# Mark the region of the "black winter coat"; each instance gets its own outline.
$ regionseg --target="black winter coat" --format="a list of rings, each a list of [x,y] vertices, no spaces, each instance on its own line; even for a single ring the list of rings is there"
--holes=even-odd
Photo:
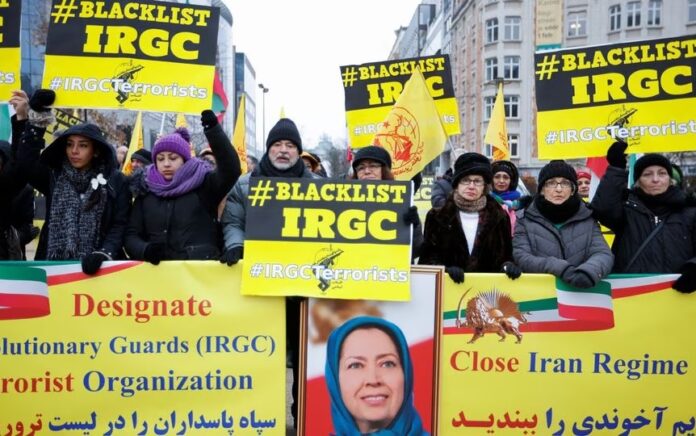
[[[25,258],[24,245],[31,240],[31,230],[34,212],[33,191],[31,187],[26,184],[26,180],[18,170],[15,160],[15,153],[7,142],[2,141],[0,145],[0,159],[2,159],[2,168],[0,172],[0,260],[10,259],[10,253],[18,248],[22,251],[22,258]],[[18,237],[19,247],[16,246],[17,238],[11,242],[7,238],[10,227],[14,228]]]
[[[596,194],[591,203],[596,218],[604,225],[612,230],[616,235],[612,248],[615,258],[613,273],[678,273],[686,263],[696,263],[696,207],[687,205],[686,195],[680,192],[684,201],[673,207],[669,214],[659,217],[652,213],[633,191],[627,189],[627,171],[610,166],[600,182]],[[664,220],[663,228],[648,244],[630,268],[626,268],[631,259],[656,226],[660,220]]]
[[[45,260],[47,256],[47,248],[49,232],[50,215],[53,193],[57,179],[62,170],[62,162],[52,158],[65,156],[55,146],[60,145],[57,140],[50,146],[55,149],[49,161],[46,157],[49,153],[40,154],[45,144],[44,137],[45,129],[37,127],[23,121],[18,121],[13,117],[13,135],[21,135],[20,143],[17,152],[17,163],[19,168],[28,179],[29,183],[46,197],[46,218],[40,234],[40,238],[34,260]],[[114,259],[124,259],[123,246],[123,240],[130,210],[131,196],[125,176],[117,169],[112,147],[106,143],[101,145],[102,158],[107,163],[106,178],[107,199],[103,213],[99,230],[99,239],[97,243],[97,250],[105,253]]]
[[[458,266],[469,272],[486,272],[495,273],[500,272],[504,262],[512,260],[512,244],[511,227],[509,218],[498,203],[488,195],[486,205],[480,213],[479,224],[473,250],[470,256],[467,243],[462,227],[458,209],[455,204],[451,194],[442,208],[431,209],[426,216],[424,239],[418,264],[444,265],[445,267]]]
[[[240,160],[221,126],[217,125],[205,132],[217,162],[217,170],[209,172],[199,187],[185,194],[175,197],[160,197],[147,190],[136,197],[126,234],[125,247],[130,258],[143,260],[146,247],[150,243],[166,243],[166,251],[164,260],[202,260],[219,258],[222,246],[222,237],[217,215],[218,204],[223,200],[241,174]]]

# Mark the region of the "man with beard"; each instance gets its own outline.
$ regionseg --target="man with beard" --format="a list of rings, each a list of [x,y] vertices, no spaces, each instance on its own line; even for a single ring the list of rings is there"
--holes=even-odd
[[[319,177],[306,168],[300,157],[302,153],[302,140],[295,124],[291,119],[281,118],[269,132],[266,142],[267,151],[262,157],[254,170],[240,177],[228,196],[221,220],[224,236],[224,252],[219,261],[231,266],[243,258],[243,248],[245,236],[245,227],[246,207],[249,190],[250,177],[315,178]],[[297,410],[298,368],[299,346],[299,318],[300,300],[296,298],[288,298],[286,302],[286,326],[287,346],[293,373],[293,397],[292,414],[296,422]]]

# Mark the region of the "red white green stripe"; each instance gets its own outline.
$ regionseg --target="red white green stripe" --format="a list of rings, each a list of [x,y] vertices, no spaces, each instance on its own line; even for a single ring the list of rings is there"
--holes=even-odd
[[[32,318],[49,315],[50,310],[46,272],[40,269],[28,267],[19,267],[1,266],[0,271],[0,320]]]

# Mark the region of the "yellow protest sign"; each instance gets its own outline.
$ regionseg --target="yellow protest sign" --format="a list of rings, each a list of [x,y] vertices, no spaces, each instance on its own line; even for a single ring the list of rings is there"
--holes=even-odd
[[[250,295],[299,295],[329,298],[403,300],[409,299],[410,253],[411,232],[402,217],[411,204],[411,183],[391,181],[374,182],[345,180],[266,178],[251,177],[247,206],[242,283],[242,293]]]
[[[417,68],[424,76],[425,83],[434,101],[447,135],[460,134],[459,114],[453,86],[448,54],[424,57],[353,65],[341,66],[341,75],[344,88],[346,116],[350,146],[355,149],[370,145],[403,90],[406,83]]]
[[[160,2],[107,2],[86,0],[66,3],[62,0],[54,0],[51,10],[42,87],[56,91],[56,105],[63,107],[80,107],[196,113],[211,107],[219,13],[219,8]]]
[[[12,91],[20,88],[20,61],[21,57],[20,44],[21,0],[0,0],[0,102],[9,100],[11,96]]]
[[[172,262],[155,266],[138,262],[106,262],[96,277],[83,275],[79,263],[26,262],[0,268],[0,357],[3,369],[0,379],[0,427],[16,435],[39,429],[36,434],[60,431],[100,434],[244,434],[285,434],[285,343],[283,299],[243,297],[239,295],[239,268],[229,268],[216,262]]]
[[[641,430],[640,434],[685,434],[678,431],[694,424],[694,411],[688,396],[696,386],[691,366],[696,362],[696,350],[670,338],[688,330],[696,308],[689,300],[693,297],[669,289],[677,275],[611,276],[594,289],[584,290],[572,288],[552,276],[525,274],[515,282],[497,274],[467,274],[465,283],[458,285],[447,278],[442,295],[442,331],[440,355],[440,373],[439,436],[488,433],[503,434],[618,434]],[[485,392],[516,393],[512,395],[478,395]]]
[[[629,143],[628,153],[665,152],[691,150],[696,139],[696,123],[693,109],[696,105],[696,90],[693,85],[696,74],[696,36],[679,37],[552,51],[537,52],[535,56],[536,76],[537,129],[540,159],[563,159],[605,155],[608,147],[617,138]]]

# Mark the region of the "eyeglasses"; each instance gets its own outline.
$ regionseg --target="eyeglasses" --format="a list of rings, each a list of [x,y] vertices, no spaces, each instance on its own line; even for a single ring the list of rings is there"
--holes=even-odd
[[[572,188],[572,183],[566,180],[560,181],[549,180],[544,183],[544,188],[551,189],[556,189],[559,185],[562,189],[567,190]]]
[[[459,183],[465,185],[469,185],[473,184],[474,186],[479,187],[483,186],[485,182],[483,179],[475,179],[463,178],[465,179],[461,179]]]
[[[374,170],[381,169],[383,165],[376,163],[371,163],[369,164],[361,164],[356,167],[356,172],[363,172],[367,170],[367,169]]]

